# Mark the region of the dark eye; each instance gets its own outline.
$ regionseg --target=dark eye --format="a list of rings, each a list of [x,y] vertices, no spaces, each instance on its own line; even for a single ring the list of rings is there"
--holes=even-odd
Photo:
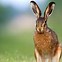
[[[45,23],[46,25],[46,20]]]

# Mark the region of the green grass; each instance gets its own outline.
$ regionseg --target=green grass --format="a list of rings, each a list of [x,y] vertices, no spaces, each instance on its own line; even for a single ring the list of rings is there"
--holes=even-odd
[[[24,57],[26,56],[19,57],[18,55],[14,57],[10,56],[0,55],[0,62],[35,62],[35,61],[32,56],[31,58],[28,57]]]
[[[33,39],[33,33],[31,32],[22,32],[24,33],[20,33],[15,35],[8,35],[6,32],[6,35],[0,35],[0,62],[26,62],[24,61],[28,62],[30,61],[33,62],[34,61],[34,57],[33,59],[34,54],[33,51],[34,53]]]

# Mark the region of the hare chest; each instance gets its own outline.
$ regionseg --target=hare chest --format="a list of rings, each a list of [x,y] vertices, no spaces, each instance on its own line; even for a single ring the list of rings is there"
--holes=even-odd
[[[40,55],[41,54],[43,56],[50,56],[54,55],[54,53],[56,49],[57,45],[57,42],[53,40],[55,39],[51,36],[51,34],[50,33],[42,34],[35,33],[34,38],[34,42],[35,46],[37,49]]]

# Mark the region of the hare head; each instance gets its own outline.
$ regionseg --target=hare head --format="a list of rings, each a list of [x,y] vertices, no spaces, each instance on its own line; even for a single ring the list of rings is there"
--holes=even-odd
[[[42,15],[42,13],[39,7],[36,2],[32,1],[29,3],[31,3],[32,9],[37,19],[36,22],[36,31],[39,33],[44,33],[45,29],[46,31],[47,25],[47,20],[48,18],[51,14],[54,9],[55,5],[55,2],[50,2],[46,9],[44,13],[44,17],[40,16]]]

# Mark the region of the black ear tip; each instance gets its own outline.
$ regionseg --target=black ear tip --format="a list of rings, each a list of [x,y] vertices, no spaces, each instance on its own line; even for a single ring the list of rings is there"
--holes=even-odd
[[[30,3],[33,3],[35,1],[30,1]]]
[[[34,1],[30,1],[30,3],[36,4],[36,2]]]
[[[49,5],[56,4],[55,2],[50,2]]]

